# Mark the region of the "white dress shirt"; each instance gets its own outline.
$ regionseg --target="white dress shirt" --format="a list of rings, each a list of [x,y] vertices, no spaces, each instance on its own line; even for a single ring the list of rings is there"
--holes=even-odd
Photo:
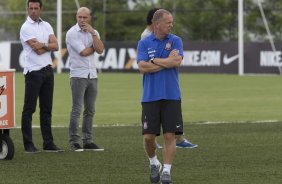
[[[51,26],[48,22],[43,21],[41,18],[39,22],[37,22],[33,21],[28,15],[27,19],[20,29],[20,38],[25,54],[25,64],[23,73],[25,74],[28,72],[35,71],[39,70],[48,65],[52,65],[51,52],[46,52],[43,54],[39,55],[28,45],[26,41],[36,38],[39,42],[46,43],[48,43],[49,37],[50,35],[54,35],[54,32]]]
[[[86,78],[90,77],[91,78],[97,78],[96,61],[95,63],[94,57],[94,53],[88,56],[80,56],[81,51],[88,47],[93,47],[93,39],[92,35],[88,32],[83,31],[79,26],[78,23],[70,28],[66,34],[66,42],[69,55],[70,71],[70,78],[73,77]],[[96,33],[99,39],[100,39],[99,33],[96,30]]]

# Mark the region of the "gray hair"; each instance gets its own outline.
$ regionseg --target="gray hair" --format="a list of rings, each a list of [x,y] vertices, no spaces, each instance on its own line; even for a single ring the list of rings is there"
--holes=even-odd
[[[160,9],[156,11],[153,16],[152,22],[154,23],[160,21],[163,17],[164,14],[172,14],[170,12],[164,9]]]

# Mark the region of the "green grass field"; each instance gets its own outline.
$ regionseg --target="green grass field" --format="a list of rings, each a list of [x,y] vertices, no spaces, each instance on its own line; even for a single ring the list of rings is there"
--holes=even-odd
[[[177,153],[172,170],[173,181],[177,184],[259,184],[276,184],[282,182],[282,156],[282,119],[281,106],[282,76],[254,76],[220,75],[180,74],[183,100],[182,102],[186,136],[194,143],[200,146],[195,149],[177,149]],[[99,75],[99,91],[95,119],[94,137],[96,142],[105,148],[105,152],[86,152],[76,153],[68,150],[68,134],[67,129],[71,105],[68,74],[56,75],[53,115],[53,125],[63,127],[53,129],[55,141],[61,147],[65,148],[66,152],[57,154],[51,153],[42,153],[34,155],[25,154],[23,149],[20,129],[11,129],[11,136],[15,144],[16,151],[14,159],[10,161],[0,161],[0,183],[7,184],[60,184],[65,183],[72,184],[81,183],[86,184],[90,183],[105,184],[140,184],[149,183],[148,176],[148,161],[143,149],[140,122],[140,104],[142,76],[137,74],[103,73]],[[16,116],[17,126],[20,126],[20,122],[24,91],[24,80],[22,74],[16,73]],[[40,130],[34,127],[34,142],[40,149],[42,143]],[[38,125],[38,111],[34,116],[34,125]],[[158,155],[161,161],[163,155],[159,149]],[[125,126],[110,126],[119,124]],[[158,138],[159,142],[162,143],[162,139]]]
[[[241,122],[273,120],[282,121],[281,107],[282,103],[282,77],[278,76],[246,76],[242,77],[235,75],[219,75],[181,74],[180,77],[182,93],[182,98],[183,118],[186,123],[203,122],[209,121],[214,122]],[[103,73],[99,75],[99,89],[96,107],[95,125],[102,125],[125,124],[140,124],[140,115],[141,107],[140,103],[142,84],[142,75],[138,74]],[[55,75],[54,107],[53,108],[53,124],[59,126],[68,126],[69,116],[71,108],[71,101],[68,74]],[[21,73],[17,73],[16,78],[16,121],[19,126],[20,122],[23,101],[24,89],[24,79]],[[34,125],[39,125],[38,111],[34,116]]]

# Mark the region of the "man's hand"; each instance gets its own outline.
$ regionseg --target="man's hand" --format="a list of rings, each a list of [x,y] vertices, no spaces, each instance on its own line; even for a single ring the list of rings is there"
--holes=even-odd
[[[156,58],[154,59],[154,63],[164,68],[170,68],[179,67],[181,64],[182,60],[182,56],[179,55],[179,51],[177,49],[173,49],[175,50],[172,50],[167,58]]]
[[[29,39],[29,44],[34,51],[36,51],[43,48],[44,46],[44,44],[40,42],[36,39],[31,39],[30,41]]]
[[[83,23],[81,26],[81,28],[83,31],[91,33],[92,35],[96,35],[96,33],[94,29],[91,25],[87,23]]]
[[[171,51],[168,57],[175,57],[179,55],[179,51],[176,49],[175,49]]]
[[[176,65],[176,66],[180,66],[181,62],[182,62],[182,58],[179,54],[179,50],[175,49],[171,51],[168,57],[169,58],[173,59],[177,64]]]
[[[44,48],[44,43],[39,42],[36,38],[34,38],[29,40],[28,39],[27,43],[33,50],[35,52],[39,55],[43,54],[44,53],[48,51],[45,49]]]

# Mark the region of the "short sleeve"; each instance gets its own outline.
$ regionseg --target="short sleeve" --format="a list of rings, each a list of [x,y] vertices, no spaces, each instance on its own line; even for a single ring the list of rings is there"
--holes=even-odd
[[[178,50],[179,52],[179,56],[180,54],[183,58],[183,46],[182,39],[181,38],[176,36],[174,43],[174,48]]]
[[[54,32],[52,26],[47,22],[45,22],[47,29],[49,35],[54,35]]]
[[[25,42],[31,39],[36,38],[34,34],[34,31],[32,29],[28,29],[28,28],[25,24],[21,27],[20,34],[20,39],[24,42]]]
[[[137,50],[137,63],[141,61],[147,61],[149,60],[147,50],[145,46],[145,43],[143,38],[142,41],[141,39],[138,43]]]

